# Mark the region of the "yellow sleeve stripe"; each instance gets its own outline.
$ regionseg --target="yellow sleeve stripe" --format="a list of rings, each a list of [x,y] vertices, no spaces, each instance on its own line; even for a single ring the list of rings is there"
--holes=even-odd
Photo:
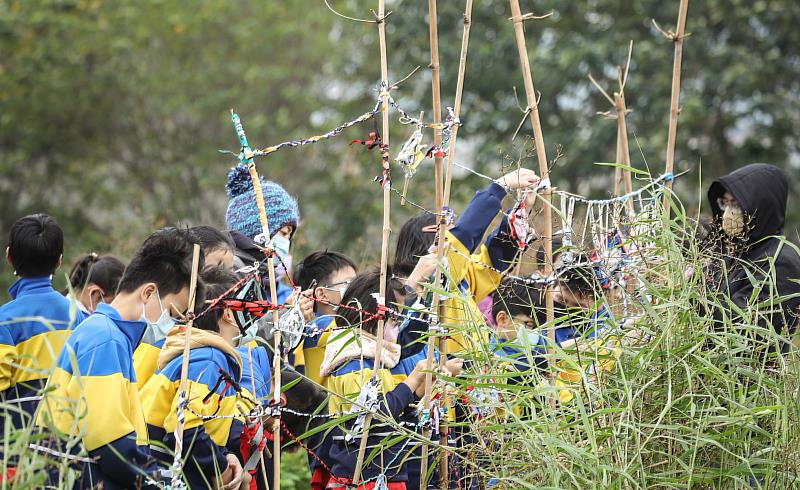
[[[95,376],[74,377],[60,368],[56,368],[47,385],[48,392],[41,406],[38,421],[39,425],[53,427],[61,433],[76,436],[80,435],[87,450],[91,451],[122,437],[132,432],[136,432],[138,442],[143,443],[146,439],[146,428],[139,403],[137,388],[120,373],[104,376]]]
[[[12,385],[22,382],[47,378],[50,374],[51,370],[56,364],[59,354],[67,338],[71,334],[71,330],[50,330],[34,336],[16,345],[16,358],[13,366]]]
[[[184,428],[189,429],[203,425],[206,432],[215,444],[223,446],[227,443],[232,421],[229,417],[238,413],[236,409],[237,401],[237,396],[220,397],[218,393],[213,393],[207,403],[202,402],[210,391],[205,383],[188,380],[187,385],[188,407],[185,413],[185,419]],[[176,416],[178,397],[174,396],[171,401],[171,405],[167,416],[164,422],[164,429],[169,432],[174,431],[177,424]],[[208,415],[229,416],[225,418],[216,418],[203,421],[203,417]]]

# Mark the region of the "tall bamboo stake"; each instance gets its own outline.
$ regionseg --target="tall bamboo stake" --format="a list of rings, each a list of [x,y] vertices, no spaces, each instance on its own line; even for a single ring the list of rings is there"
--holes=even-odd
[[[241,163],[246,164],[250,175],[256,201],[263,236],[269,241],[270,237],[268,216],[266,211],[260,179],[254,162],[252,150],[249,145],[238,115],[231,111],[231,118],[242,148],[239,158]],[[273,321],[274,354],[273,361],[273,401],[278,407],[280,404],[281,382],[281,355],[280,351],[281,333],[276,329],[279,319],[279,313],[277,309],[272,311]],[[275,490],[280,490],[280,459],[280,420],[276,419],[272,427],[273,435],[273,462]],[[272,250],[268,250],[270,254],[267,261],[270,292],[270,299],[273,304],[277,304],[277,291]]]
[[[181,368],[181,374],[179,388],[179,401],[178,412],[176,415],[177,422],[175,432],[175,454],[174,458],[172,480],[171,484],[173,488],[185,488],[181,479],[181,466],[185,417],[183,404],[188,402],[186,391],[187,385],[191,332],[193,324],[193,317],[199,268],[199,263],[201,250],[199,244],[194,244],[193,249],[192,267],[189,290],[188,315],[188,321],[185,327],[185,332]]]
[[[617,117],[618,141],[618,162],[627,167],[631,166],[628,142],[625,114],[627,110],[623,93],[614,92],[615,109]],[[622,169],[618,166],[616,170],[622,170],[622,174],[624,179],[624,187],[626,195],[632,191],[632,182],[631,171],[627,168]],[[629,199],[626,204],[631,215],[634,210],[633,205],[633,201]]]
[[[438,38],[437,9],[436,0],[428,0],[429,20],[430,60],[433,108],[434,146],[440,147],[442,143],[442,137],[441,130],[438,126],[441,122],[440,79],[440,71],[438,47]],[[442,184],[443,180],[442,169],[442,156],[434,156],[435,184],[436,184],[435,195],[435,209],[440,210],[443,203],[443,191]]]
[[[666,150],[666,164],[665,173],[672,173],[674,168],[675,148],[679,108],[681,77],[682,51],[686,20],[688,8],[688,0],[680,0],[679,10],[676,28],[676,32],[672,38],[675,46],[672,79],[669,121],[667,149]],[[665,220],[668,220],[670,215],[669,200],[669,196],[671,192],[672,183],[669,179],[665,184],[666,189],[663,200]]]
[[[444,218],[444,208],[449,205],[451,189],[453,163],[456,157],[456,147],[459,125],[454,125],[451,129],[451,133],[447,157],[447,163],[441,209],[442,215],[438,223],[437,236],[438,240],[437,247],[438,262],[442,263],[445,256],[445,246],[446,222]],[[467,0],[464,15],[464,25],[463,29],[453,113],[455,118],[460,118],[464,82],[473,4],[473,0]],[[421,465],[421,490],[424,490],[428,465],[429,446],[427,442],[430,434],[426,432],[425,437],[426,443],[422,446]],[[440,483],[442,488],[448,488],[448,461],[447,454],[443,453],[440,463]],[[425,379],[425,393],[423,401],[423,406],[430,411],[431,399],[432,377],[429,373]],[[439,336],[440,366],[445,366],[447,353],[445,336]],[[432,303],[432,311],[437,311],[439,319],[443,318],[442,305],[440,295],[434,295]],[[428,363],[432,364],[436,336],[430,335],[428,346]],[[438,61],[438,38],[432,37],[431,51],[435,53]],[[447,446],[447,434],[440,430],[440,445]],[[433,283],[439,285],[441,281],[441,270],[437,269]],[[436,21],[434,0],[433,14],[430,20],[434,25]],[[441,105],[434,92],[434,108]],[[446,404],[446,396],[442,399]]]
[[[536,93],[534,88],[524,33],[523,20],[518,0],[509,0],[514,26],[516,42],[518,49],[528,108],[533,131],[536,154],[539,166],[540,177],[543,181],[549,179],[548,163],[538,109]],[[553,232],[551,200],[552,195],[549,188],[542,192],[542,197],[545,201],[543,210],[544,218],[544,235],[542,239],[544,247],[545,259],[545,276],[550,275],[553,269],[552,256],[552,236]],[[552,290],[549,286],[545,288],[546,310],[546,317],[549,322],[554,317],[553,308],[553,299]],[[552,354],[555,343],[555,328],[550,328],[548,334],[550,340],[548,350]]]
[[[616,167],[614,177],[614,187],[613,194],[615,198],[621,195],[622,183],[623,181],[622,170],[620,167]],[[621,148],[620,133],[618,124],[616,147],[616,152],[615,163],[622,164]]]
[[[378,11],[376,20],[379,37],[382,89],[381,97],[382,101],[382,140],[384,147],[383,151],[388,151],[389,140],[388,73],[387,51],[385,29],[385,0],[378,0]],[[383,219],[380,276],[379,293],[380,298],[385,298],[386,292],[386,282],[388,259],[388,250],[390,231],[390,212],[391,184],[388,180],[388,169],[384,168],[384,174],[386,178],[383,187]],[[372,417],[370,413],[366,413],[364,423],[364,428],[361,439],[352,483],[357,484],[360,479]],[[379,318],[376,335],[377,341],[373,375],[376,375],[381,366],[383,344],[384,318]],[[388,165],[388,157],[382,156],[384,165]]]

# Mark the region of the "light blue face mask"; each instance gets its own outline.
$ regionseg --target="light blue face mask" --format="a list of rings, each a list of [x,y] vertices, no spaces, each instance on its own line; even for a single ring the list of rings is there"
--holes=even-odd
[[[142,305],[142,314],[139,320],[148,323],[144,336],[141,341],[152,344],[167,337],[168,332],[175,326],[175,320],[169,315],[169,311],[164,309],[160,298],[160,294],[156,290],[157,298],[161,312],[159,317],[154,323],[149,321],[146,317],[145,312],[145,304]]]
[[[292,257],[290,253],[290,240],[284,236],[277,233],[272,239],[275,248],[275,252],[279,255],[280,261],[276,263],[276,272],[279,276],[283,274],[288,274],[288,270],[292,268]]]
[[[539,345],[541,338],[540,334],[534,330],[530,330],[523,325],[519,325],[517,328],[517,336],[516,343],[524,347],[529,348],[537,347]]]
[[[250,326],[245,329],[244,335],[240,335],[233,338],[234,342],[238,342],[240,345],[244,345],[252,341],[256,340],[258,331],[259,331],[260,321],[253,321]]]

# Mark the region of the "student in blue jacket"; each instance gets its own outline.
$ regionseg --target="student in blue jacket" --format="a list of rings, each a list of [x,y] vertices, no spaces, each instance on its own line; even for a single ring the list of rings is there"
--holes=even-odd
[[[323,386],[328,381],[320,376],[320,367],[324,356],[326,343],[336,328],[336,308],[341,301],[347,288],[357,275],[357,265],[347,256],[336,251],[322,250],[311,253],[296,265],[292,282],[303,290],[313,289],[314,307],[314,318],[305,328],[306,335],[302,342],[304,373],[309,379]]]
[[[329,413],[347,412],[352,405],[347,399],[356,397],[366,381],[375,376],[378,381],[379,412],[412,431],[417,430],[417,415],[415,406],[424,392],[424,380],[427,361],[422,359],[400,383],[390,371],[401,360],[401,349],[397,342],[397,320],[390,315],[385,319],[381,365],[375,366],[377,319],[364,316],[377,313],[379,309],[375,295],[379,291],[380,271],[373,270],[358,275],[345,293],[343,305],[357,308],[340,307],[343,324],[352,328],[335,333],[327,345],[321,369],[321,376],[329,376],[327,388],[338,396],[332,395],[329,399]],[[354,474],[361,433],[354,433],[356,421],[352,419],[330,434],[331,441],[328,457],[332,464],[326,488],[344,488]],[[404,443],[409,436],[381,450],[381,456],[363,464],[362,480],[372,481],[364,487],[370,489],[379,475],[385,475],[389,489],[405,490],[408,479],[407,467],[404,460],[414,449]],[[404,434],[376,418],[372,423],[367,443],[368,452],[380,445],[383,440]],[[393,305],[395,298],[392,287],[386,287],[386,305]],[[390,267],[386,275],[392,276]]]
[[[193,241],[200,245],[204,260],[204,266],[206,270],[218,267],[227,270],[231,270],[233,266],[233,254],[234,246],[233,241],[229,233],[209,226],[202,225],[189,228],[188,232]],[[134,353],[134,366],[138,387],[140,390],[156,371],[157,360],[166,338],[168,330],[156,330],[152,324],[146,331],[139,345]]]
[[[451,287],[456,288],[470,299],[465,306],[456,295],[444,299],[441,321],[452,328],[446,342],[448,354],[479,351],[488,341],[489,330],[480,325],[482,316],[476,304],[498,287],[504,271],[510,268],[519,250],[506,216],[502,217],[499,226],[484,239],[485,231],[502,210],[502,202],[508,191],[531,189],[539,182],[538,176],[531,170],[522,168],[509,173],[477,192],[453,227],[446,231],[445,240],[448,247],[445,256],[445,264],[452,279]],[[401,277],[409,277],[420,259],[435,251],[436,216],[420,215],[404,224],[398,236],[395,258],[395,268]],[[418,287],[418,281],[428,277],[415,277],[413,281],[407,281],[409,292],[414,292]]]
[[[531,189],[540,181],[534,171],[522,168],[507,174],[476,193],[453,227],[446,232],[445,239],[447,250],[444,263],[453,282],[449,286],[462,294],[454,294],[443,300],[443,312],[439,321],[451,330],[446,343],[448,355],[481,351],[489,342],[490,329],[485,326],[477,303],[492,293],[501,281],[503,273],[509,269],[519,251],[518,237],[514,236],[507,214],[501,213],[503,200],[509,191]],[[422,295],[421,283],[431,281],[430,277],[436,269],[435,239],[437,228],[437,216],[424,214],[411,219],[404,224],[398,236],[395,258],[396,273],[405,279],[405,297],[399,299],[407,306],[415,304],[417,295]],[[419,340],[427,330],[427,323],[411,321],[404,324],[400,336],[404,354],[420,357],[427,356],[426,339]],[[409,485],[418,485],[420,466],[418,457],[408,463]],[[399,378],[413,366],[411,358],[407,358],[394,369]],[[497,227],[484,238],[487,229],[500,213],[502,217]],[[465,427],[452,428],[458,441],[464,437]],[[429,307],[431,298],[428,294],[421,302]],[[456,414],[459,420],[463,419],[461,407],[457,407]],[[466,304],[457,296],[467,296]]]
[[[500,361],[510,369],[520,373],[507,378],[510,384],[538,384],[541,378],[537,374],[547,367],[546,331],[543,336],[539,326],[546,324],[546,311],[543,299],[543,289],[536,287],[521,280],[509,278],[504,280],[493,294],[492,314],[496,327],[492,340],[491,349]],[[564,308],[558,305],[559,311]]]
[[[183,476],[191,489],[224,488],[236,488],[243,479],[250,479],[242,474],[242,467],[234,454],[229,454],[226,446],[231,428],[232,417],[240,413],[240,382],[242,378],[242,359],[234,347],[234,338],[239,335],[239,329],[230,310],[215,307],[193,321],[187,376],[188,405],[184,413],[183,454]],[[167,467],[172,463],[175,445],[174,431],[176,427],[186,327],[178,327],[171,330],[158,357],[158,370],[140,391],[142,406],[147,424],[153,452]],[[232,272],[214,268],[204,272],[202,277],[206,291],[203,301],[198,301],[197,311],[204,311],[205,301],[215,300],[238,280]],[[251,400],[243,400],[247,412],[252,407]]]
[[[149,324],[157,324],[160,330],[175,323],[173,318],[187,312],[192,262],[193,244],[186,232],[173,228],[166,228],[156,232],[146,239],[129,264],[120,283],[118,293],[111,304],[103,304],[70,335],[60,353],[55,369],[47,382],[46,394],[38,415],[38,424],[54,431],[56,435],[79,437],[85,450],[97,462],[86,464],[78,488],[89,488],[101,484],[105,490],[150,485],[158,469],[147,448],[148,438],[132,361],[134,351]],[[203,284],[199,281],[197,296],[203,297]]]
[[[74,303],[52,288],[52,276],[62,263],[64,239],[62,230],[53,218],[43,213],[23,217],[12,225],[6,250],[6,259],[19,278],[9,289],[11,300],[0,308],[0,401],[8,405],[6,409],[7,417],[0,418],[0,432],[8,419],[15,429],[24,427],[29,423],[38,404],[38,397],[55,362],[55,356],[61,349],[72,328],[86,317]]]

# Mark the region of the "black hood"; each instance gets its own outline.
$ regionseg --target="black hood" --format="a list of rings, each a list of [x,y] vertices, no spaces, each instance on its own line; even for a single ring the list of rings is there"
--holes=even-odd
[[[726,191],[731,193],[750,220],[748,241],[753,243],[769,236],[781,234],[784,226],[788,195],[788,180],[781,169],[773,165],[758,163],[745,166],[715,180],[708,191],[708,197],[715,221],[720,221],[723,212],[718,205],[717,200],[723,196]]]
[[[265,256],[261,247],[258,246],[254,240],[237,231],[230,230],[229,232],[234,241],[236,249],[234,254],[241,257],[244,256],[247,260],[254,261],[258,261],[263,260]]]

